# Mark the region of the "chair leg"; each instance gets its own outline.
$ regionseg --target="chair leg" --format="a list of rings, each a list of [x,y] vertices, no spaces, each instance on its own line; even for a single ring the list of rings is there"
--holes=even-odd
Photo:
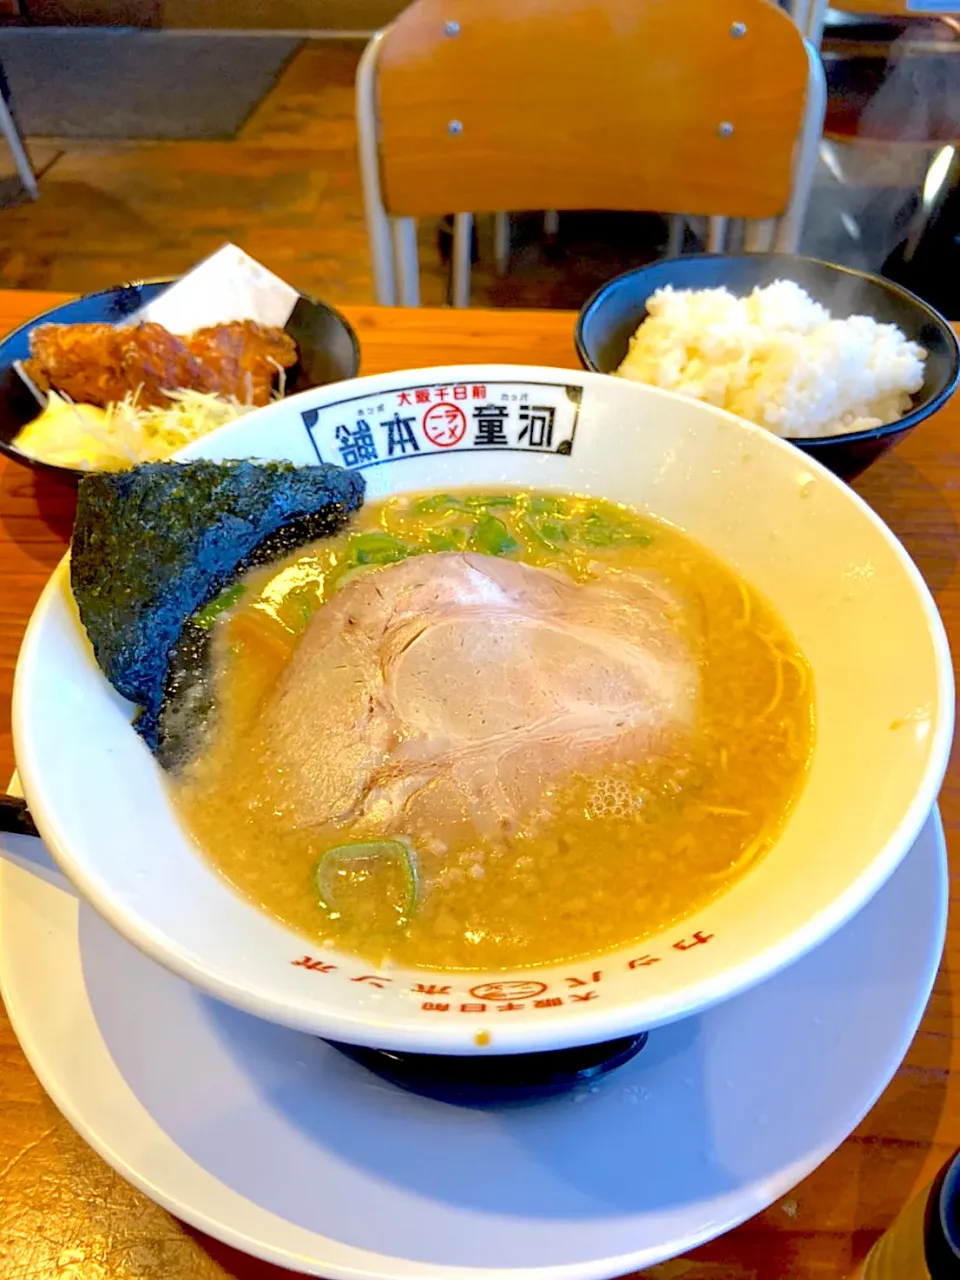
[[[509,268],[511,226],[510,221],[510,214],[505,212],[496,212],[494,216],[494,244],[495,264],[497,275],[502,277],[506,275]]]
[[[708,218],[707,251],[713,253],[723,253],[726,240],[728,220],[726,216],[715,215]]]
[[[745,252],[768,252],[772,249],[776,230],[777,219],[748,219],[746,228],[744,246]]]
[[[419,274],[419,261],[416,222],[413,217],[393,218],[393,239],[399,294],[399,305],[406,307],[414,307],[420,305]]]
[[[470,297],[471,255],[473,217],[472,213],[456,213],[454,219],[454,230],[452,264],[452,301],[454,307],[462,308],[468,306]]]
[[[826,13],[828,5],[828,0],[811,0],[804,34],[816,50],[821,45],[826,18]]]
[[[792,0],[787,6],[788,11],[794,22],[803,34],[806,34],[810,11],[810,0]]]
[[[39,197],[38,183],[21,134],[5,96],[0,92],[0,128],[5,136],[13,156],[21,183],[32,199],[36,201]]]
[[[670,214],[668,225],[668,237],[666,247],[666,257],[678,257],[682,252],[684,241],[686,226],[685,218],[679,214]]]
[[[774,243],[775,249],[780,252],[797,253],[803,225],[809,204],[823,131],[827,94],[826,79],[822,59],[808,42],[806,46],[809,72],[806,99],[800,134],[796,142],[789,203],[785,212],[778,220]]]
[[[559,232],[559,212],[555,210],[547,210],[544,214],[544,233],[549,237],[555,237]]]
[[[380,31],[368,44],[359,63],[356,80],[356,116],[364,206],[377,303],[390,307],[397,304],[396,254],[392,226],[384,205],[380,186],[378,132],[376,105],[376,68],[384,33]]]

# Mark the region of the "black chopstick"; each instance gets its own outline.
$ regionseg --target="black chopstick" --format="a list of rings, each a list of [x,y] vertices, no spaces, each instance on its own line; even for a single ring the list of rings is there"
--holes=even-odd
[[[39,833],[28,810],[26,801],[21,798],[0,793],[0,832],[38,837]]]

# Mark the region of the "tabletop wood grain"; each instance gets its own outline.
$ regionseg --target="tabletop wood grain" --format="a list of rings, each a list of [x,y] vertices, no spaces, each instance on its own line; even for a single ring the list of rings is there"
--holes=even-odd
[[[877,1237],[960,1143],[960,1011],[954,1007],[951,984],[960,964],[960,922],[951,920],[941,972],[921,1027],[895,1080],[853,1135],[821,1167],[785,1198],[735,1231],[689,1255],[643,1274],[662,1280],[830,1280],[849,1275]],[[116,1276],[129,1280],[263,1280],[288,1274],[254,1261],[183,1226],[123,1182],[73,1132],[45,1096],[0,1011],[0,1275],[6,1280],[102,1280]],[[900,536],[937,598],[955,654],[960,648],[960,406],[960,396],[856,482],[855,487]],[[365,373],[459,361],[505,361],[575,367],[572,314],[559,312],[394,311],[354,306],[344,310],[360,335]],[[75,503],[72,490],[0,459],[0,779],[14,768],[9,716],[13,668],[26,622],[44,582],[66,547]],[[960,884],[960,771],[954,754],[940,800],[952,862],[951,905]],[[4,332],[60,300],[63,294],[0,292],[0,332]]]

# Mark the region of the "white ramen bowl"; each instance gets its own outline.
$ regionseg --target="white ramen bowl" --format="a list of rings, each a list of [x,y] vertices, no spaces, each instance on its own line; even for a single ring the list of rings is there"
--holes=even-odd
[[[603,496],[671,521],[725,560],[772,601],[813,667],[818,731],[809,780],[774,849],[720,898],[658,934],[593,959],[518,971],[461,973],[382,968],[304,939],[243,900],[204,861],[179,826],[167,798],[162,772],[131,726],[131,706],[112,690],[96,665],[69,593],[66,561],[56,570],[36,609],[21,650],[13,699],[17,766],[34,819],[55,858],[83,896],[131,943],[212,995],[264,1018],[340,1041],[395,1049],[456,1054],[552,1049],[599,1041],[689,1015],[765,979],[825,939],[869,899],[898,865],[934,802],[946,767],[953,726],[953,680],[947,641],[933,599],[903,547],[858,496],[816,463],[772,435],[701,403],[603,375],[525,366],[464,366],[382,375],[312,390],[265,408],[195,444],[182,457],[323,460],[363,465],[369,499],[400,492],[468,485],[532,486]],[[480,404],[505,409],[474,416]]]

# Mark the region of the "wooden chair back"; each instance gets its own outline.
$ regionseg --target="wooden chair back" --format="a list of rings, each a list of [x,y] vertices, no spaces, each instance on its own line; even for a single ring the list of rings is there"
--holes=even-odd
[[[368,48],[357,87],[366,196],[394,220],[461,211],[544,209],[658,210],[768,220],[789,213],[798,188],[798,142],[806,132],[820,133],[822,70],[788,14],[768,0],[472,0],[415,0]],[[365,125],[375,138],[375,156],[363,155]],[[805,204],[810,174],[801,178],[800,204]]]

